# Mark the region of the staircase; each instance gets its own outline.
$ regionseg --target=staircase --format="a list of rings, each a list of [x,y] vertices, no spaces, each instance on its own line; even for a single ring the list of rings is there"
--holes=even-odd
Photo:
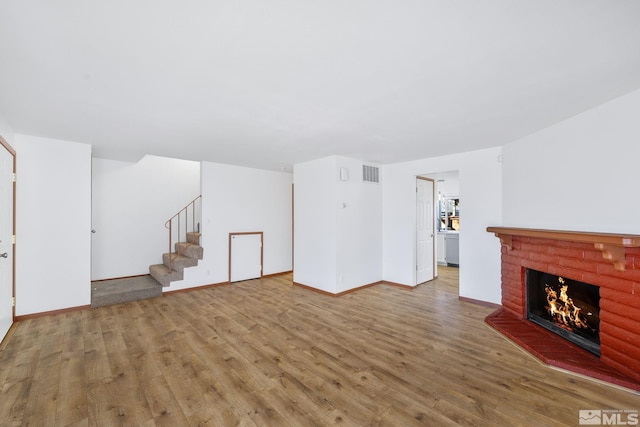
[[[184,276],[184,268],[196,266],[199,260],[203,259],[203,249],[200,245],[199,210],[197,204],[201,199],[200,195],[165,223],[168,233],[169,252],[162,255],[163,264],[149,266],[150,275],[135,276],[122,278],[96,281],[92,282],[91,307],[97,307],[146,299],[162,296],[162,288],[169,286],[171,282],[182,280]]]
[[[198,260],[203,259],[203,248],[199,245],[201,233],[197,232],[186,232],[186,242],[179,242],[175,244],[175,252],[163,254],[163,264],[149,266],[150,275],[137,276],[97,281],[92,282],[91,303],[92,308],[153,298],[162,296],[162,288],[169,286],[171,282],[183,279],[184,268],[198,265]]]
[[[203,259],[203,249],[200,245],[200,228],[198,203],[199,201],[201,206],[201,196],[198,196],[172,217],[166,221],[165,226],[168,230],[169,252],[162,255],[163,264],[151,265],[149,268],[150,275],[159,283],[164,287],[169,286],[171,282],[176,281],[183,280],[184,276],[184,268],[195,266],[198,264],[198,260]],[[172,243],[175,241],[175,248]]]
[[[167,253],[162,255],[163,264],[150,265],[149,269],[150,275],[164,287],[169,286],[171,282],[176,281],[183,280],[184,276],[184,268],[196,266],[199,260],[203,259],[203,249],[200,245],[201,232],[186,232],[186,242],[179,242],[175,244],[175,252]]]

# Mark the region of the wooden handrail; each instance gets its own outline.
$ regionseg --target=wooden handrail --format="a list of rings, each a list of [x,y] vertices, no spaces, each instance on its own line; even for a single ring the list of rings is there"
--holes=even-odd
[[[188,216],[189,209],[191,206],[192,220],[192,231],[195,231],[196,220],[195,209],[196,202],[203,196],[199,195],[174,215],[165,223],[165,227],[169,229],[169,273],[173,270],[172,266],[173,262],[172,252],[173,227],[174,219],[177,225],[177,240],[180,241],[181,232],[180,228],[182,215],[184,212],[185,230],[185,242],[188,231],[189,215]],[[198,231],[199,233],[199,226]]]

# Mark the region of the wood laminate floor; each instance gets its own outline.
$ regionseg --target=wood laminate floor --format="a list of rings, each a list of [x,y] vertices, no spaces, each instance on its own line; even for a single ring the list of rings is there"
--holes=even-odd
[[[366,426],[458,425],[469,426],[578,426],[579,409],[640,409],[639,395],[547,368],[488,327],[483,320],[493,309],[457,299],[457,269],[440,267],[440,278],[411,290],[381,284],[336,298],[292,286],[289,275],[176,294],[159,298],[20,321],[0,354],[0,426],[310,426],[319,425]]]

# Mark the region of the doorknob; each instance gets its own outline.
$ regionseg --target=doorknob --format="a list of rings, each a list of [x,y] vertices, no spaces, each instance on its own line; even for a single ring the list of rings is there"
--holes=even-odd
[[[0,253],[0,257],[5,258],[9,257],[8,256],[8,253],[6,252],[1,254]]]

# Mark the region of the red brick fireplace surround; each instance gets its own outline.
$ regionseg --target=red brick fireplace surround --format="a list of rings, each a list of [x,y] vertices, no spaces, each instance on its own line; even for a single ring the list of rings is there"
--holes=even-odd
[[[638,391],[640,391],[640,235],[634,235],[496,227],[489,227],[486,231],[495,233],[501,242],[502,307],[486,319],[487,323],[548,364]],[[600,287],[600,358],[527,320],[525,272],[528,268],[595,285]]]

